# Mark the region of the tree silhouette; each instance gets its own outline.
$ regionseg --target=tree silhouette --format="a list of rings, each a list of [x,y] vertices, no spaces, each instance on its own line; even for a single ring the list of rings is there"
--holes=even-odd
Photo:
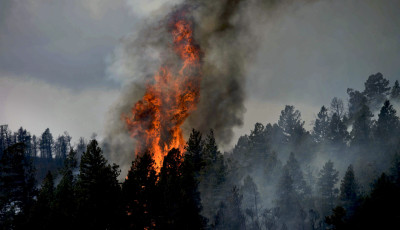
[[[354,166],[350,165],[347,170],[344,177],[341,182],[340,189],[340,193],[339,197],[343,204],[343,206],[346,210],[347,215],[352,215],[354,211],[359,194],[359,187],[358,183],[355,178],[353,167]]]
[[[46,176],[43,182],[36,201],[31,211],[29,216],[28,225],[34,229],[54,229],[56,224],[53,220],[53,215],[52,217],[53,212],[54,192],[54,186],[53,177],[50,171],[49,171]]]
[[[390,96],[391,99],[398,102],[400,98],[400,86],[398,80],[396,80],[394,86],[392,88]]]
[[[122,186],[123,199],[126,212],[128,216],[127,220],[129,229],[150,229],[155,227],[155,219],[157,215],[156,204],[158,196],[156,188],[157,176],[154,167],[154,161],[149,153],[147,152],[142,156],[138,156],[132,163],[132,165]]]
[[[91,140],[87,147],[86,151],[82,156],[80,166],[80,172],[77,183],[78,207],[78,226],[89,229],[111,229],[116,228],[120,223],[119,217],[121,213],[120,197],[120,189],[117,178],[119,174],[118,166],[114,165],[113,166],[109,165],[104,157],[100,148],[96,140]]]
[[[33,203],[33,199],[36,193],[35,185],[34,170],[30,159],[25,154],[25,144],[20,143],[10,146],[5,150],[1,159],[0,160],[0,225],[4,229],[10,229],[22,227],[26,222],[26,220]]]
[[[324,142],[327,140],[329,131],[329,122],[328,111],[325,106],[322,106],[320,111],[317,116],[317,118],[315,121],[313,129],[313,135],[314,141],[318,143],[323,142]]]
[[[397,139],[399,124],[399,119],[397,115],[396,116],[396,111],[387,99],[380,111],[376,125],[375,137],[379,142],[380,143],[384,143],[384,145],[392,145],[396,142],[398,138]]]
[[[284,110],[281,111],[281,114],[278,122],[278,126],[282,129],[283,132],[286,137],[284,141],[284,142],[289,143],[297,143],[306,132],[304,128],[303,129],[304,123],[304,121],[301,121],[301,113],[292,106],[286,105]]]
[[[336,199],[338,191],[334,188],[338,180],[338,176],[339,172],[338,171],[334,169],[334,165],[332,161],[328,160],[330,161],[326,162],[322,169],[321,169],[317,184],[317,185],[319,189],[319,195],[320,195],[322,199],[322,203],[321,203],[323,211],[326,212],[330,210],[334,207],[334,203]]]
[[[379,108],[386,99],[386,98],[390,93],[390,91],[389,80],[385,79],[381,73],[375,73],[377,74],[370,75],[365,83],[365,89],[363,93],[366,97],[368,101],[369,105],[372,109]]]

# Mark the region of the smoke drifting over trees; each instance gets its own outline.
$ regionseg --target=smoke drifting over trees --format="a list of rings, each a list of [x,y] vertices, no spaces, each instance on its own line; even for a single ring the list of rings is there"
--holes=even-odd
[[[133,229],[188,229],[354,229],[370,227],[395,226],[399,202],[398,197],[400,176],[399,137],[399,119],[395,108],[397,98],[387,93],[382,99],[379,89],[384,88],[389,91],[391,86],[381,74],[377,73],[367,77],[365,90],[359,91],[348,88],[349,96],[346,110],[342,100],[334,97],[329,109],[322,105],[311,131],[306,130],[299,111],[292,104],[284,107],[277,123],[264,125],[258,122],[249,134],[240,137],[232,151],[221,153],[212,130],[203,135],[200,131],[192,130],[183,153],[173,148],[165,158],[160,173],[155,172],[154,161],[148,152],[134,160],[121,186],[117,179],[121,172],[118,166],[109,164],[96,140],[91,140],[86,147],[86,141],[82,138],[74,146],[70,142],[71,138],[67,133],[54,140],[50,130],[46,129],[38,140],[21,127],[17,132],[13,133],[5,126],[1,126],[0,141],[1,224],[4,229],[24,229],[28,226],[36,226],[43,229],[51,229],[63,222],[65,229],[83,226],[90,228]],[[369,101],[382,100],[383,102],[378,110],[369,107]],[[377,76],[381,79],[371,91],[366,84]],[[35,171],[37,180],[43,180],[40,187],[35,187]],[[366,92],[375,95],[366,100]]]
[[[138,35],[123,38],[112,59],[108,71],[126,82],[119,100],[110,110],[107,134],[100,143],[93,137],[89,141],[81,137],[75,144],[67,132],[57,137],[48,129],[36,137],[22,127],[14,133],[5,125],[0,126],[0,229],[222,229],[280,230],[289,229],[315,230],[332,229],[382,229],[398,227],[400,182],[400,119],[397,113],[400,101],[399,81],[390,81],[380,72],[366,76],[362,89],[344,88],[347,98],[334,97],[329,104],[321,105],[310,128],[304,120],[301,112],[295,103],[282,107],[278,120],[272,123],[255,123],[252,131],[233,140],[233,128],[242,125],[245,109],[247,74],[256,51],[263,38],[258,26],[266,21],[295,11],[305,4],[312,4],[316,1],[234,0],[187,0],[175,5],[164,5],[144,22]],[[176,12],[188,12],[186,16],[193,24],[193,35],[202,51],[201,69],[202,75],[199,104],[183,125],[186,143],[182,149],[173,148],[164,156],[161,168],[155,168],[156,163],[150,150],[134,155],[135,146],[139,140],[131,138],[122,118],[144,94],[147,84],[163,62],[176,62],[178,57],[170,52],[169,23]],[[226,150],[232,139],[235,147]]]
[[[126,170],[128,166],[123,163],[132,159],[132,150],[133,141],[128,138],[125,125],[121,119],[121,114],[129,114],[132,107],[142,96],[145,90],[145,86],[163,63],[161,61],[172,62],[176,61],[176,57],[169,52],[170,43],[168,25],[176,12],[181,11],[186,13],[193,24],[193,33],[203,55],[202,60],[202,74],[199,103],[196,110],[192,112],[183,126],[184,135],[187,137],[191,129],[194,128],[204,133],[211,129],[215,130],[215,138],[222,147],[228,146],[231,142],[234,134],[232,128],[243,126],[243,117],[246,110],[244,106],[245,98],[246,78],[247,66],[254,60],[254,54],[263,36],[258,27],[262,23],[279,15],[295,11],[295,7],[290,7],[294,2],[290,0],[281,2],[271,1],[244,1],[236,0],[212,1],[204,1],[188,0],[176,5],[166,4],[154,13],[151,18],[144,22],[136,36],[128,36],[123,39],[121,46],[117,48],[108,71],[115,78],[121,79],[126,84],[121,96],[116,105],[111,109],[107,132],[107,146],[110,159],[122,165]],[[302,4],[315,2],[313,1],[303,0]]]

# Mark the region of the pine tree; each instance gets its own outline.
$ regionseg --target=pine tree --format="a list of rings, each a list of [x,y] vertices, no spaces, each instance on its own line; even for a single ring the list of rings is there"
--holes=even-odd
[[[206,223],[204,218],[200,214],[202,208],[200,200],[200,195],[198,191],[198,181],[196,177],[197,172],[195,168],[193,155],[188,153],[183,156],[178,149],[172,149],[164,159],[160,174],[160,179],[157,186],[161,194],[160,194],[162,198],[160,206],[161,212],[157,225],[161,229],[187,229],[191,228],[196,229],[203,229]]]
[[[294,218],[296,213],[301,207],[299,197],[295,190],[293,178],[292,178],[288,169],[284,167],[283,170],[282,175],[279,181],[276,189],[277,201],[277,206],[280,208],[283,218]]]
[[[149,153],[146,152],[143,156],[138,156],[133,162],[130,170],[122,186],[123,201],[126,207],[128,226],[129,229],[150,229],[154,228],[155,222],[157,215],[156,204],[158,196],[156,189],[156,183],[158,179],[154,166],[154,161]]]
[[[226,200],[227,200],[226,204],[223,202],[221,202],[213,225],[213,229],[220,230],[239,230],[246,229],[245,217],[242,210],[242,201],[243,197],[238,188],[234,186]]]
[[[181,221],[183,223],[179,223],[179,229],[202,229],[206,226],[207,220],[200,214],[202,210],[202,206],[200,194],[198,189],[199,181],[198,176],[200,172],[196,167],[193,155],[186,153],[184,156],[184,160],[182,164],[182,174],[180,184],[181,192],[180,209],[182,214]],[[219,151],[215,148],[211,148],[213,152],[214,151]],[[210,154],[212,160],[214,154]],[[216,146],[212,143],[211,147]]]
[[[381,73],[377,73],[377,74],[370,75],[365,83],[365,89],[363,93],[367,98],[369,103],[369,106],[374,109],[380,107],[382,103],[386,100],[386,97],[390,94],[390,90],[391,88],[389,85],[389,80],[385,79]]]
[[[391,144],[395,144],[392,142],[395,142],[398,138],[397,139],[399,124],[399,119],[397,115],[396,116],[396,111],[387,99],[384,104],[379,113],[378,118],[375,134],[375,138],[381,143],[383,143],[386,145]]]
[[[368,107],[369,106],[363,105],[356,117],[354,122],[352,131],[351,132],[352,140],[352,144],[363,145],[369,143],[371,132],[371,125],[372,127],[371,119],[373,116]]]
[[[344,123],[336,113],[334,113],[331,118],[328,129],[327,138],[330,142],[332,144],[335,146],[339,145],[340,146],[344,146],[349,135],[347,131],[347,127]]]
[[[39,157],[38,155],[38,151],[39,145],[37,137],[34,134],[32,137],[32,141],[31,148],[32,148],[31,152],[31,156],[34,157]]]
[[[256,230],[261,228],[260,223],[260,208],[261,210],[260,203],[261,203],[260,196],[257,186],[254,182],[252,178],[248,175],[244,180],[243,185],[241,189],[243,196],[243,206],[246,214],[251,218],[251,222],[248,229],[252,229]]]
[[[30,133],[25,130],[21,126],[15,134],[16,141],[14,142],[16,143],[21,143],[25,144],[25,153],[27,157],[30,157],[31,155],[31,137]]]
[[[8,129],[8,125],[0,125],[0,160],[2,156],[4,152],[4,150],[8,147],[7,144],[7,139]]]
[[[400,86],[398,80],[396,80],[394,86],[393,85],[390,97],[391,99],[398,102],[400,98]]]
[[[193,159],[194,166],[198,172],[199,171],[204,167],[206,163],[203,158],[205,158],[201,155],[203,154],[203,148],[204,142],[203,144],[202,136],[200,132],[194,129],[192,129],[192,131],[188,140],[187,144],[185,148],[187,152],[187,153],[191,155]]]
[[[334,203],[338,192],[335,188],[335,186],[338,180],[338,171],[334,169],[334,165],[332,161],[328,160],[330,161],[326,162],[322,169],[321,169],[317,184],[317,185],[319,189],[319,193],[322,199],[322,204],[324,212],[326,212],[330,210],[334,207]]]
[[[390,172],[394,182],[399,188],[400,186],[400,154],[398,153],[397,153],[393,156],[392,163],[392,164],[390,168]]]
[[[76,158],[77,152],[71,149],[67,157],[64,162],[64,166],[60,173],[62,176],[61,180],[57,186],[55,190],[55,194],[53,206],[53,215],[54,222],[58,224],[58,229],[63,230],[72,229],[77,227],[76,223],[77,209],[76,179],[74,173],[77,167],[77,160]]]
[[[163,165],[160,172],[159,177],[160,178],[157,186],[160,192],[161,199],[160,206],[160,216],[157,221],[157,227],[161,229],[177,229],[178,225],[177,221],[181,215],[180,211],[181,213],[179,202],[181,199],[181,194],[180,183],[182,172],[182,156],[179,150],[174,148],[170,150],[164,158]]]
[[[306,195],[310,195],[311,189],[306,183],[305,179],[304,178],[302,170],[301,170],[299,162],[298,162],[293,153],[290,153],[289,159],[288,159],[284,168],[289,174],[293,181],[293,188],[296,193],[300,196],[303,197]]]
[[[120,222],[119,218],[121,214],[120,197],[120,189],[117,178],[119,174],[118,166],[114,164],[113,166],[109,165],[104,157],[100,148],[96,140],[93,140],[88,144],[86,152],[81,156],[80,172],[77,183],[78,209],[78,226],[89,229],[112,229],[117,227]]]
[[[201,196],[202,204],[206,207],[201,214],[210,219],[212,218],[218,208],[218,204],[222,201],[225,195],[228,191],[226,184],[226,168],[225,164],[224,159],[216,144],[216,143],[212,129],[207,136],[203,143],[204,147],[201,155],[202,157],[203,166],[201,170],[197,172],[198,174],[197,176],[199,180],[199,191],[201,192]],[[187,155],[192,153],[188,152],[187,151]],[[187,145],[190,145],[189,141]]]
[[[265,153],[267,149],[265,131],[265,127],[260,123],[256,123],[254,128],[251,132],[249,136],[250,145],[251,147],[251,151],[248,153],[256,154]]]
[[[367,197],[363,199],[362,204],[356,210],[352,218],[348,220],[344,229],[391,229],[395,226],[398,226],[398,217],[400,214],[399,208],[400,203],[400,199],[398,195],[400,191],[399,187],[395,185],[387,175],[383,173],[376,181],[373,185],[371,193]]]
[[[317,118],[315,121],[313,129],[313,133],[314,141],[318,143],[324,142],[327,140],[328,136],[329,128],[328,130],[329,124],[328,110],[324,107],[326,106],[322,106],[320,112],[318,113]]]
[[[48,127],[42,135],[40,141],[40,157],[49,160],[53,159],[52,158],[52,151],[54,142],[52,134],[51,135],[50,131]]]
[[[340,193],[339,197],[340,199],[343,203],[344,208],[345,208],[348,215],[352,215],[358,198],[359,192],[359,187],[357,182],[355,178],[353,167],[354,166],[350,165],[347,170],[344,177],[341,182],[340,189]]]
[[[52,217],[53,212],[54,192],[54,185],[53,176],[49,170],[43,182],[36,201],[30,213],[28,225],[29,226],[34,229],[54,229],[58,223],[53,222],[53,215]]]
[[[281,114],[278,122],[278,126],[282,129],[283,132],[286,137],[284,141],[285,142],[296,143],[300,141],[303,136],[306,132],[303,126],[304,126],[304,121],[301,121],[301,113],[292,106],[286,105],[284,110],[281,111]]]
[[[348,87],[347,92],[349,96],[348,114],[351,121],[354,121],[357,117],[363,107],[363,106],[367,105],[367,98],[360,92],[356,90],[349,88]]]
[[[328,228],[330,230],[337,230],[344,229],[345,224],[344,219],[346,215],[346,211],[343,207],[339,206],[333,209],[333,214],[330,216],[326,216],[325,218],[325,222],[332,227]]]
[[[70,148],[70,142],[71,138],[68,134],[68,133],[63,134],[65,135],[60,135],[57,139],[54,144],[54,151],[56,160],[60,161],[61,164],[66,158],[68,152]]]
[[[18,143],[7,148],[4,152],[0,160],[0,225],[5,229],[9,229],[18,228],[18,226],[23,226],[26,222],[28,212],[32,206],[33,202],[33,198],[36,194],[34,173],[35,171],[29,158],[25,154],[25,145],[22,143]]]

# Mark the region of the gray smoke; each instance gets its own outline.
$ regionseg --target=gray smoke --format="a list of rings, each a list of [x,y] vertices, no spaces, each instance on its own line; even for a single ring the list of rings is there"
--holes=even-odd
[[[121,44],[110,63],[109,73],[124,81],[126,86],[117,103],[111,110],[105,146],[112,160],[122,167],[123,173],[133,159],[134,145],[121,119],[121,114],[127,114],[132,107],[143,95],[145,83],[151,78],[160,66],[161,61],[172,60],[169,44],[170,35],[167,28],[169,19],[175,12],[183,9],[190,13],[190,18],[193,22],[194,36],[203,53],[202,78],[200,100],[196,110],[189,117],[182,127],[185,137],[194,128],[204,133],[213,128],[218,145],[223,148],[228,146],[233,136],[233,128],[243,125],[243,117],[246,110],[244,104],[246,98],[245,91],[247,66],[252,62],[254,52],[262,38],[261,25],[267,20],[271,20],[286,11],[296,9],[299,5],[297,0],[295,5],[293,0],[280,1],[272,0],[218,0],[188,0],[178,5],[164,5],[142,24],[142,28],[138,33],[123,38]],[[311,2],[306,0],[301,2]]]

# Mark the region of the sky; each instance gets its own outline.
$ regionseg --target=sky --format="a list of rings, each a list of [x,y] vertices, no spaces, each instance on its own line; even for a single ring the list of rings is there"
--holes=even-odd
[[[101,137],[106,132],[105,123],[112,107],[124,86],[124,82],[114,77],[110,70],[110,59],[125,36],[134,36],[142,22],[151,17],[167,0],[142,1],[138,0],[61,0],[57,1],[43,0],[1,0],[0,5],[0,124],[8,124],[13,131],[22,126],[34,134],[39,135],[48,127],[56,137],[66,131],[73,137],[73,143],[81,136],[88,138],[95,132]],[[254,60],[247,68],[246,79],[247,98],[245,104],[247,111],[244,118],[244,125],[235,129],[236,138],[250,131],[256,122],[276,122],[285,104],[295,105],[300,111],[308,129],[322,105],[328,105],[333,97],[337,96],[346,101],[346,88],[353,88],[363,91],[363,84],[369,75],[381,72],[391,83],[400,78],[400,1],[396,0],[342,0],[338,1],[322,0],[311,4],[299,5],[289,13],[284,12],[259,26],[261,45],[257,49]]]

